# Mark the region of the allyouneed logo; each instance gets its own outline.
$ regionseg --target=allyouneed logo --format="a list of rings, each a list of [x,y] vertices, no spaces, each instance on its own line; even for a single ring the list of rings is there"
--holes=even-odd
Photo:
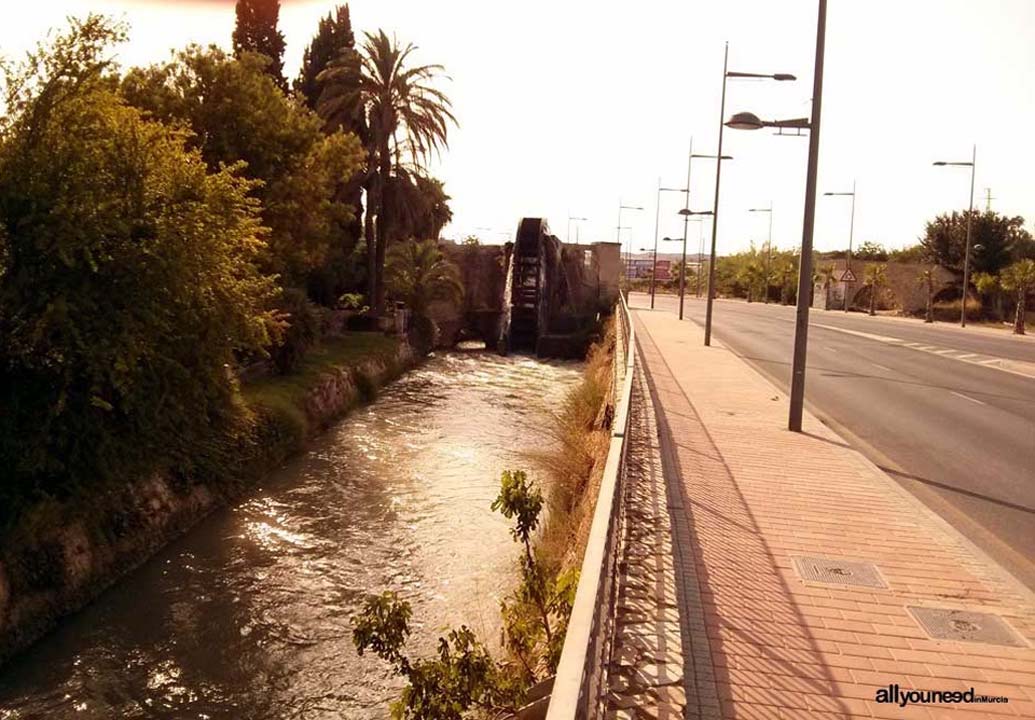
[[[973,687],[964,691],[956,690],[952,691],[940,690],[920,690],[914,689],[904,690],[897,684],[892,684],[884,688],[879,688],[875,694],[875,702],[895,704],[903,708],[911,704],[927,704],[942,703],[946,704],[967,703],[1009,703],[1009,698],[1002,696],[978,695]]]

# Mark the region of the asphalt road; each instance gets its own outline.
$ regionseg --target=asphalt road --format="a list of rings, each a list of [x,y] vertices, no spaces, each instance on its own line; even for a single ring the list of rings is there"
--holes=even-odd
[[[1035,337],[1020,338],[1010,333],[840,312],[811,311],[805,399],[811,411],[844,437],[1030,588],[1035,591],[1035,378],[998,368],[1035,373]],[[786,391],[789,386],[795,315],[794,307],[717,300],[713,312],[713,335]],[[684,317],[704,325],[704,301],[687,298]],[[678,298],[658,295],[656,310],[676,312]],[[649,295],[633,293],[632,306],[649,307]]]

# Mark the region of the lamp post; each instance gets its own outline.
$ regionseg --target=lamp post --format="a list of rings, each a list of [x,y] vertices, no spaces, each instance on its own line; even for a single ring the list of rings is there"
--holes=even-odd
[[[566,243],[570,243],[570,230],[572,221],[576,221],[576,244],[579,244],[579,222],[588,220],[588,218],[582,217],[578,217],[568,216],[568,220],[566,236]]]
[[[846,260],[846,276],[853,277],[851,265],[852,263],[852,257],[854,230],[855,200],[856,196],[856,183],[853,179],[853,190],[850,192],[825,192],[823,196],[851,196],[852,200],[851,205],[850,230],[848,250]],[[842,278],[845,283],[845,290],[843,302],[843,309],[846,314],[848,311],[848,300],[850,281]]]
[[[680,290],[679,319],[682,320],[684,315],[685,279],[686,257],[686,249],[687,237],[686,226],[691,216],[710,216],[714,215],[713,211],[691,211],[686,207],[678,212],[684,217],[684,231],[682,241],[682,257],[680,275]]]
[[[757,208],[749,209],[748,212],[761,213],[768,213],[769,220],[767,246],[766,271],[765,279],[766,283],[764,299],[766,305],[769,301],[769,296],[771,273],[771,254],[772,232],[772,203],[770,202],[769,208]]]
[[[806,366],[810,296],[812,281],[812,259],[821,115],[827,0],[819,0],[818,9],[811,119],[799,118],[790,120],[764,122],[752,113],[736,113],[726,124],[735,129],[758,129],[764,127],[776,127],[782,134],[783,129],[809,130],[809,146],[802,243],[800,251],[794,350],[793,354],[788,428],[795,432],[800,432],[802,428]]]
[[[971,248],[973,205],[976,164],[976,144],[972,151],[972,160],[968,162],[955,162],[937,161],[932,164],[938,166],[954,166],[971,167],[970,199],[967,220],[966,243],[964,263],[963,292],[961,306],[961,327],[966,327],[966,306],[969,283],[969,271]]]
[[[745,78],[768,79],[779,81],[788,81],[796,79],[794,75],[783,73],[767,74],[736,72],[728,70],[728,41],[725,45],[722,88],[720,108],[720,117],[714,198],[711,246],[708,277],[708,291],[706,307],[704,345],[710,346],[714,292],[716,250],[722,159],[723,131],[725,120],[725,102],[727,79],[732,78]]]
[[[651,309],[655,308],[655,281],[654,276],[656,273],[658,240],[660,213],[660,198],[662,192],[676,192],[689,193],[689,188],[669,188],[661,186],[661,180],[659,176],[658,183],[658,188],[656,200],[656,216],[652,268],[653,266],[650,290],[651,300]]]
[[[687,239],[688,222],[690,215],[695,214],[689,212],[689,204],[691,181],[692,160],[696,158],[707,159],[715,159],[719,165],[722,160],[732,160],[733,156],[721,155],[721,139],[720,142],[720,153],[715,155],[711,154],[701,154],[693,152],[693,138],[691,137],[687,168],[687,176],[685,202],[683,210],[679,213],[684,216],[683,239],[684,250],[683,255],[683,261],[685,266],[685,247]],[[681,290],[680,311],[678,318],[683,319],[683,294]],[[698,273],[698,290],[700,285],[699,271]]]
[[[630,227],[621,225],[622,210],[637,210],[642,211],[644,207],[638,206],[623,205],[620,199],[618,214],[618,220],[616,234],[616,241],[621,245],[620,233],[622,229],[631,229]],[[630,261],[629,254],[628,251],[626,255],[627,261],[626,271],[627,281],[629,278],[629,263]]]

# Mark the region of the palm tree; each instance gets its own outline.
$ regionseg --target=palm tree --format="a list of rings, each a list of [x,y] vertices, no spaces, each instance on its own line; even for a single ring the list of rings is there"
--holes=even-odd
[[[880,289],[886,282],[887,277],[886,272],[887,266],[882,264],[871,264],[866,267],[864,279],[864,285],[870,288],[870,302],[869,313],[872,317],[875,315],[877,295]]]
[[[391,195],[385,192],[394,174],[399,174],[409,161],[422,166],[431,155],[447,145],[448,124],[456,124],[448,97],[432,85],[444,69],[439,64],[408,66],[410,56],[416,48],[411,42],[403,46],[380,29],[376,35],[368,33],[360,53],[358,78],[354,68],[354,58],[344,57],[330,64],[320,77],[326,88],[321,101],[321,116],[332,117],[339,108],[346,111],[357,103],[365,112],[369,131],[368,162],[368,219],[366,223],[370,273],[368,291],[375,314],[383,308],[385,260],[388,244],[392,238],[392,218],[397,209],[390,207]],[[371,237],[374,228],[370,219],[371,205],[376,209],[376,243]]]
[[[429,304],[436,300],[446,300],[459,303],[463,300],[463,288],[458,267],[441,252],[436,241],[431,239],[422,241],[410,240],[395,244],[388,253],[385,282],[392,297],[405,302],[415,315],[426,316]]]
[[[1014,334],[1025,335],[1026,302],[1028,293],[1035,288],[1035,260],[1029,259],[1023,259],[1003,269],[1001,276],[1001,284],[1004,289],[1011,292],[1016,292],[1016,307],[1014,325]]]
[[[930,267],[920,272],[917,278],[918,284],[924,286],[926,291],[926,300],[925,323],[934,323],[933,310],[934,286],[935,278],[934,267]]]

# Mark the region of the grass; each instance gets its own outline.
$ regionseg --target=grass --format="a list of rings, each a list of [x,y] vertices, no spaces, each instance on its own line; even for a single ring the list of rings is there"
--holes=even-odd
[[[609,444],[610,431],[601,427],[602,410],[610,389],[615,341],[614,322],[612,318],[602,339],[593,345],[588,353],[582,381],[568,392],[549,429],[555,448],[535,454],[536,463],[545,470],[549,479],[547,490],[549,514],[536,548],[547,566],[556,572],[565,567],[578,566],[585,547],[597,487],[601,478]]]
[[[246,405],[253,409],[263,408],[285,416],[293,423],[305,427],[306,421],[303,405],[307,395],[322,376],[331,372],[357,368],[361,363],[374,359],[389,361],[394,355],[398,347],[398,340],[378,332],[349,332],[339,337],[327,339],[306,354],[296,371],[288,375],[264,377],[242,386],[242,395]],[[371,394],[372,390],[368,387],[366,394]]]

